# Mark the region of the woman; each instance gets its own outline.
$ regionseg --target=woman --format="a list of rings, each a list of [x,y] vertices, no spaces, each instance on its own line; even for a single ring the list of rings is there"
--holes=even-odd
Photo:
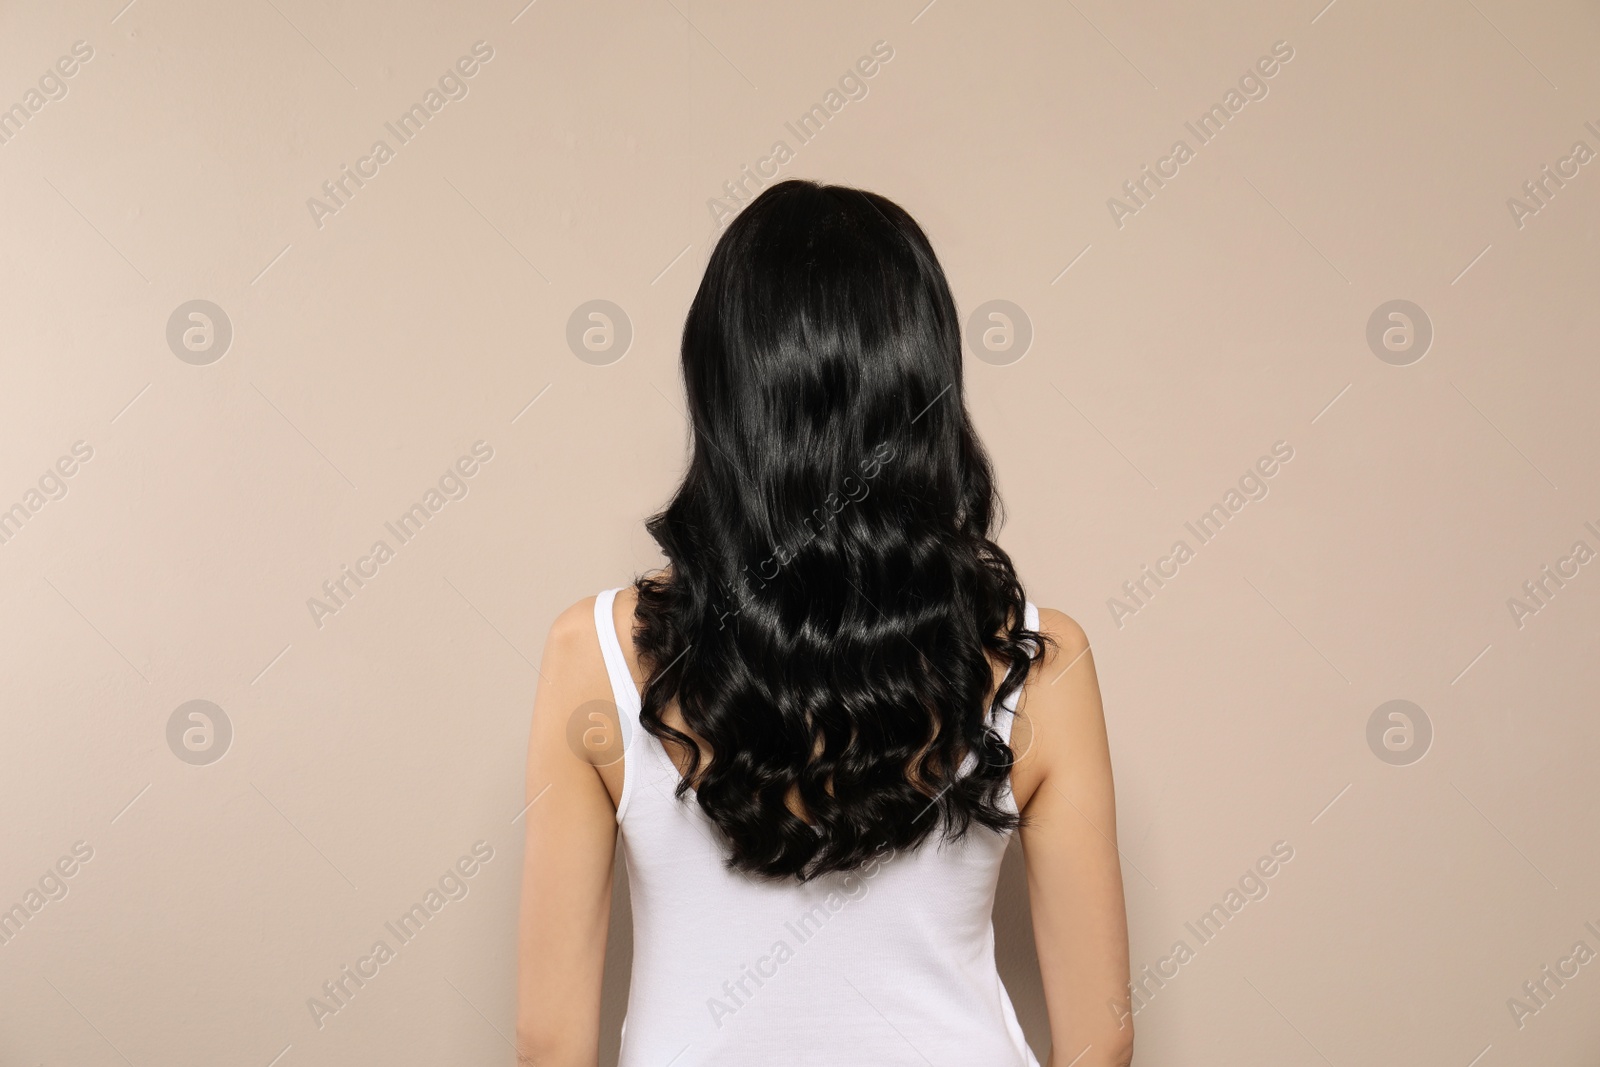
[[[991,915],[998,870],[1010,835],[1020,829],[1053,1044],[1050,1067],[1126,1065],[1131,1057],[1126,930],[1115,830],[1112,778],[1097,682],[1085,634],[1067,615],[1028,602],[1008,556],[990,539],[998,503],[989,463],[964,411],[960,326],[948,285],[924,232],[897,204],[865,191],[792,180],[770,187],[746,207],[718,241],[688,315],[681,344],[693,453],[681,487],[648,527],[669,562],[664,570],[575,604],[555,621],[544,654],[530,737],[517,1022],[520,1062],[545,1067],[595,1067],[615,839],[621,830],[633,910],[633,967],[620,1067],[930,1065],[1036,1065],[995,969]]]

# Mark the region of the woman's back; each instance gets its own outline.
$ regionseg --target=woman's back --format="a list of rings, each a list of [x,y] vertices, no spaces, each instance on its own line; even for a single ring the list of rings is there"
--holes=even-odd
[[[995,966],[991,914],[1003,850],[1018,832],[1027,862],[1032,919],[1055,1050],[1050,1067],[1125,1067],[1131,1048],[1126,936],[1109,754],[1088,639],[1069,617],[1030,603],[1010,556],[995,540],[1002,517],[995,473],[965,404],[961,318],[929,237],[901,206],[868,191],[786,179],[752,199],[717,240],[684,321],[680,356],[691,448],[677,490],[645,523],[665,566],[560,613],[541,659],[529,742],[517,1050],[529,1067],[595,1067],[618,833],[630,869],[635,945],[621,1067],[935,1064],[1034,1065]]]
[[[659,740],[639,725],[640,695],[615,627],[613,588],[595,598],[595,629],[619,715],[623,740],[622,783],[617,809],[633,904],[634,962],[619,1067],[664,1067],[668,1065],[830,1064],[1035,1065],[995,967],[991,916],[999,867],[1010,836],[976,825],[959,841],[932,839],[911,854],[883,854],[856,871],[828,874],[804,883],[755,878],[728,870],[713,825],[689,797],[673,796],[681,773]],[[1019,689],[991,721],[1002,739],[1008,739]],[[1028,603],[1026,627],[1039,627],[1038,610]]]

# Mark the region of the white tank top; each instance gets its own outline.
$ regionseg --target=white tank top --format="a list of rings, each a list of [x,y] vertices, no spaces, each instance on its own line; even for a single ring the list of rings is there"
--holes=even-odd
[[[640,695],[628,669],[613,620],[614,588],[597,595],[595,624],[622,724],[624,780],[617,810],[632,899],[633,961],[628,1007],[622,1030],[619,1067],[891,1067],[1037,1067],[995,966],[992,913],[999,868],[1009,837],[975,823],[962,842],[946,842],[937,830],[917,849],[804,884],[762,881],[726,870],[715,825],[687,795],[680,803],[672,794],[680,776],[661,742],[639,725]],[[1008,740],[1019,688],[992,724]],[[1038,611],[1027,603],[1026,627],[1038,629]],[[1008,786],[1001,803],[1017,811]]]

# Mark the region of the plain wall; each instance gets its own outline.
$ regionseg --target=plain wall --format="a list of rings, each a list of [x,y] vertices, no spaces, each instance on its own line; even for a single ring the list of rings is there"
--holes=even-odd
[[[1572,155],[1600,151],[1600,13],[1572,0],[1157,4],[572,2],[423,4],[76,0],[0,7],[0,106],[22,105],[0,146],[0,508],[21,507],[0,550],[4,775],[0,775],[0,905],[28,913],[0,950],[0,1063],[84,1065],[510,1064],[525,738],[541,646],[558,612],[659,562],[641,521],[674,487],[687,444],[675,345],[708,252],[739,202],[724,187],[787,143],[779,174],[864,186],[901,202],[932,234],[965,320],[998,299],[1032,335],[1026,351],[970,350],[969,404],[998,469],[1008,517],[1001,535],[1033,600],[1075,616],[1092,637],[1113,745],[1133,969],[1152,968],[1136,1020],[1139,1064],[1578,1065],[1600,1050],[1600,963],[1564,964],[1579,941],[1600,952],[1600,734],[1594,711],[1600,568],[1571,554],[1600,551],[1595,338],[1600,165]],[[308,1004],[479,841],[493,856],[397,955],[320,1026]],[[1034,1046],[1049,1047],[1018,854],[1011,854],[996,910],[1002,969]],[[625,355],[578,358],[568,320],[593,299],[617,304],[632,329]],[[387,530],[480,440],[493,454],[409,542]],[[481,40],[494,55],[404,144],[392,124]],[[1279,841],[1294,855],[1205,942],[1190,929]],[[169,342],[169,319],[193,299],[220,307],[233,333],[226,352]],[[1422,309],[1432,342],[1393,350],[1369,343],[1369,320],[1395,299]],[[307,604],[383,538],[394,556],[320,619]],[[1229,112],[1226,95],[1278,41],[1293,51],[1251,99]],[[834,112],[827,95],[880,40],[892,55]],[[1279,441],[1292,450],[1255,501],[1227,495]],[[180,738],[194,699],[220,707],[232,736]],[[92,49],[55,98],[27,96],[79,40]],[[28,495],[78,441],[87,450],[57,499]],[[370,174],[336,203],[321,190],[349,165]],[[1523,988],[1547,967],[1578,970],[1537,1000]],[[1182,540],[1193,554],[1158,586],[1146,577]],[[1186,527],[1220,502],[1229,520],[1205,541]],[[1228,121],[1204,142],[1188,127],[1216,104]],[[627,974],[609,976],[607,1022],[620,1020]],[[62,860],[65,897],[27,897]],[[611,937],[614,963],[628,958],[624,894]],[[816,104],[829,118],[808,141],[790,127]],[[1404,699],[1413,733],[1384,710]],[[379,138],[393,158],[362,165]]]

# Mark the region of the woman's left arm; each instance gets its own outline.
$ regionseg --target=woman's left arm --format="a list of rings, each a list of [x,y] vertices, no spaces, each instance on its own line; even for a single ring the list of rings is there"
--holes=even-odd
[[[596,1067],[603,967],[610,914],[612,873],[617,827],[613,804],[596,767],[568,742],[570,719],[610,706],[607,724],[593,728],[618,729],[594,626],[592,597],[574,605],[557,618],[546,641],[532,716],[526,777],[525,852],[521,892],[516,1033],[519,1067]]]

